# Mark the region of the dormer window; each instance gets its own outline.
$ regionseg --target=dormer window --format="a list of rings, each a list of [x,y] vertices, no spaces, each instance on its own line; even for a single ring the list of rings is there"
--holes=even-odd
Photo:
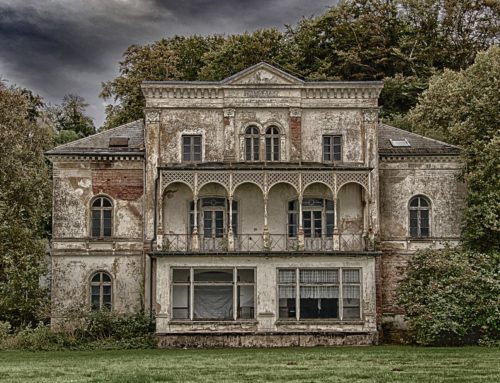
[[[260,149],[260,136],[259,129],[255,126],[249,126],[245,131],[245,161],[259,161],[260,157],[259,155]]]
[[[183,135],[182,138],[182,162],[202,162],[202,135]]]

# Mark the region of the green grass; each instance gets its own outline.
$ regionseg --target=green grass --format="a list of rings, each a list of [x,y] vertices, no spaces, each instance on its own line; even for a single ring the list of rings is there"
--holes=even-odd
[[[159,350],[38,352],[0,352],[0,383],[14,382],[114,382],[118,383],[141,382],[344,382],[500,382],[500,349],[481,347],[447,348],[426,348],[386,346],[378,347],[300,348],[274,349],[216,349],[194,350]]]

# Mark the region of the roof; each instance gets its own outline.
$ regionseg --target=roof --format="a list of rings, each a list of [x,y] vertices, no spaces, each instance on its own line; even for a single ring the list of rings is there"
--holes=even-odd
[[[144,125],[142,120],[138,120],[133,122],[80,139],[57,147],[46,152],[47,155],[144,155]],[[378,130],[379,155],[455,155],[459,154],[460,149],[450,144],[423,136],[391,126],[381,123]],[[407,141],[410,146],[402,146],[394,147],[390,141]],[[128,142],[128,146],[116,145],[113,144],[117,142]],[[198,163],[197,167],[203,167],[204,165]],[[206,164],[210,168],[214,164]],[[309,166],[316,166],[313,164],[306,164]],[[183,164],[179,166],[187,166]]]
[[[378,135],[379,155],[422,155],[437,154],[441,155],[445,154],[450,155],[454,155],[459,154],[460,150],[458,147],[444,142],[429,138],[401,129],[381,123],[378,130]],[[392,141],[407,141],[410,146],[393,146]]]
[[[140,155],[144,154],[144,125],[142,120],[137,120],[87,137],[58,146],[46,152],[45,155],[69,155],[73,154],[78,155],[111,155],[115,154],[122,155]],[[116,146],[117,141],[122,144],[128,142],[128,145],[120,145]]]

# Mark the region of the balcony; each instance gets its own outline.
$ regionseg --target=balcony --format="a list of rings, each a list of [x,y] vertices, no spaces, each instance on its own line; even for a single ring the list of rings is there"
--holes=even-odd
[[[202,235],[168,234],[158,238],[158,251],[165,253],[208,253],[212,254],[223,253],[254,253],[287,252],[328,252],[345,251],[349,252],[364,251],[368,250],[365,239],[362,235],[354,234],[338,234],[331,237],[319,237],[315,238],[307,237],[301,239],[301,237],[290,237],[285,234],[239,234],[231,236],[226,235],[219,237],[206,237]]]

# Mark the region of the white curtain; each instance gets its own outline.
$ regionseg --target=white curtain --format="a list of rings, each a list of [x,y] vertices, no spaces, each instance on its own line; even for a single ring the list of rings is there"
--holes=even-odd
[[[315,299],[324,298],[339,298],[339,288],[336,286],[302,286],[300,289],[300,297],[303,298]]]
[[[343,298],[346,299],[359,299],[360,297],[360,287],[358,286],[343,286]]]
[[[280,286],[279,289],[279,298],[282,299],[295,299],[296,295],[296,293],[295,286]]]
[[[352,269],[354,270],[346,269],[348,270],[343,270],[343,283],[359,283],[359,270]]]
[[[279,270],[279,283],[295,283],[295,270]]]
[[[338,270],[322,269],[316,270],[300,270],[300,283],[338,283],[339,279],[338,274]]]

